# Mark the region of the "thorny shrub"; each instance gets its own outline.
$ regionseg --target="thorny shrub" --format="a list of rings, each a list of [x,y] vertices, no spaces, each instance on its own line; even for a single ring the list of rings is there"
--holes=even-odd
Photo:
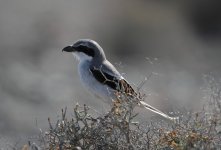
[[[221,149],[221,82],[217,82],[212,76],[205,76],[207,86],[206,91],[208,101],[201,111],[196,112],[184,111],[181,113],[176,113],[180,118],[178,123],[175,123],[162,120],[153,120],[148,124],[141,124],[133,120],[138,115],[134,112],[134,108],[137,104],[136,100],[133,100],[133,97],[127,97],[124,93],[120,93],[119,98],[113,102],[113,106],[110,112],[94,118],[90,113],[90,111],[94,111],[85,105],[81,106],[77,104],[74,108],[74,118],[67,118],[66,113],[67,109],[62,109],[62,118],[53,126],[49,117],[49,130],[41,138],[42,149],[57,150],[91,150],[95,149],[102,150],[137,150],[162,149],[169,150],[176,149],[174,150],[205,149]]]

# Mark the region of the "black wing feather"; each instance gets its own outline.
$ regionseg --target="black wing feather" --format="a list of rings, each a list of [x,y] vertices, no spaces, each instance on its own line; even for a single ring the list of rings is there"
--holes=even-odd
[[[101,83],[106,85],[115,90],[118,90],[119,88],[119,80],[117,79],[113,76],[107,73],[103,72],[99,69],[95,68],[90,68],[90,70],[93,75],[96,79],[97,80]]]
[[[93,75],[96,79],[97,80],[101,83],[106,85],[111,88],[117,91],[126,92],[124,93],[136,95],[136,92],[134,90],[126,80],[122,79],[118,79],[115,77],[105,72],[102,72],[101,69],[96,68],[94,67],[95,68],[90,68],[90,70]]]

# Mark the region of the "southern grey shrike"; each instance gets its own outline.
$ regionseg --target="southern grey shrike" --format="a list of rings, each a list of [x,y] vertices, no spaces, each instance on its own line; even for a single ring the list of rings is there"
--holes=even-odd
[[[129,89],[129,90],[132,94],[136,94],[135,90],[132,87],[116,69],[111,63],[107,60],[103,50],[100,45],[96,42],[90,39],[81,39],[77,41],[72,45],[64,48],[61,51],[70,52],[79,60],[78,69],[78,73],[79,73],[82,84],[90,91],[97,96],[102,98],[104,100],[110,104],[112,100],[116,98],[116,91],[119,91],[123,89]],[[141,106],[142,106],[147,109],[160,115],[168,119],[173,120],[177,119],[178,118],[171,117],[157,109],[153,107],[141,100],[139,101]]]

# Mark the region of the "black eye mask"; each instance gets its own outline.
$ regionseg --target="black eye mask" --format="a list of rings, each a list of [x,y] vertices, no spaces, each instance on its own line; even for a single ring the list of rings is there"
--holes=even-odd
[[[88,55],[89,56],[94,57],[95,53],[94,54],[94,49],[90,48],[86,47],[88,46],[78,45],[80,46],[75,47],[75,51],[80,52],[82,52]]]

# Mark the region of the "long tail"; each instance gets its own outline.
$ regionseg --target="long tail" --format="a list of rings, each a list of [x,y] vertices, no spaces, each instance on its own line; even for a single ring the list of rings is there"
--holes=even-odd
[[[162,116],[167,119],[171,120],[175,122],[178,122],[179,118],[180,117],[171,117],[157,109],[152,106],[148,104],[143,101],[140,101],[141,105],[145,107],[144,108],[148,109],[149,110]]]

